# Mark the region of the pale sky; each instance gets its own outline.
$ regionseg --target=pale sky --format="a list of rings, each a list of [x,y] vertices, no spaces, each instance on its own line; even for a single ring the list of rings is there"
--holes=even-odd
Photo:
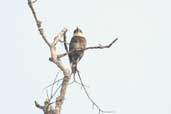
[[[101,44],[107,44],[117,37],[120,39],[109,49],[87,51],[79,64],[79,68],[81,72],[84,83],[89,86],[88,90],[90,94],[99,106],[105,110],[114,110],[118,114],[171,114],[171,82],[171,73],[169,68],[171,67],[171,55],[170,51],[171,33],[171,1],[167,0],[39,0],[36,4],[37,14],[42,21],[44,27],[49,41],[52,41],[53,37],[65,26],[69,29],[67,36],[69,42],[73,31],[78,26],[82,29],[86,37],[89,46],[93,46]],[[50,54],[49,50],[41,38],[37,30],[36,25],[30,10],[27,4],[27,0],[1,0],[0,12],[1,16],[1,42],[0,49],[1,53],[0,66],[1,69],[0,74],[1,78],[0,83],[0,88],[1,92],[0,99],[0,114],[43,114],[43,112],[34,106],[34,100],[43,103],[46,94],[43,88],[51,82],[57,73],[57,69],[55,65],[48,61]],[[78,84],[69,86],[63,107],[62,114],[74,113],[75,114],[97,114],[97,109],[92,109],[92,105]],[[63,45],[61,43],[58,48],[61,50]]]

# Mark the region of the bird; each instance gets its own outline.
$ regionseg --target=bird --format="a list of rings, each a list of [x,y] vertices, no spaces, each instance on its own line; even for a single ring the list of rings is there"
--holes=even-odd
[[[70,42],[69,45],[69,52],[72,52],[70,53],[69,54],[69,58],[71,66],[72,73],[74,74],[74,80],[75,78],[75,74],[77,70],[77,65],[79,61],[80,61],[84,54],[84,50],[82,49],[85,49],[87,44],[86,38],[85,38],[81,29],[77,27],[76,28],[73,33],[73,37],[72,37]]]

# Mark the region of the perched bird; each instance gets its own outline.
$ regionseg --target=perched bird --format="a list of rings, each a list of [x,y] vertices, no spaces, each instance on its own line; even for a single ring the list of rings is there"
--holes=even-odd
[[[77,65],[80,60],[83,56],[84,52],[85,51],[81,50],[86,48],[86,40],[83,34],[82,30],[77,27],[74,31],[73,34],[73,36],[70,42],[69,46],[69,50],[71,53],[70,52],[69,57],[71,65],[72,73],[74,74],[74,78],[75,78],[75,74],[77,70]]]

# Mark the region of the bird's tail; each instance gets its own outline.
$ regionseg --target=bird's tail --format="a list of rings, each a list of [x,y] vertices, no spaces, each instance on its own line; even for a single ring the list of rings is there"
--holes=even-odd
[[[77,64],[72,64],[71,69],[72,67],[72,73],[74,77],[74,81],[75,80],[75,76],[77,69]]]
[[[72,73],[75,74],[77,70],[77,65],[76,64],[72,64],[71,68],[72,66]]]

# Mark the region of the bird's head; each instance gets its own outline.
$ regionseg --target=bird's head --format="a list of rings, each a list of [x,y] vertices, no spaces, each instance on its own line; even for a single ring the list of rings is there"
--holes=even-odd
[[[83,36],[83,33],[81,29],[77,27],[74,31],[74,33],[73,31],[74,36]]]

